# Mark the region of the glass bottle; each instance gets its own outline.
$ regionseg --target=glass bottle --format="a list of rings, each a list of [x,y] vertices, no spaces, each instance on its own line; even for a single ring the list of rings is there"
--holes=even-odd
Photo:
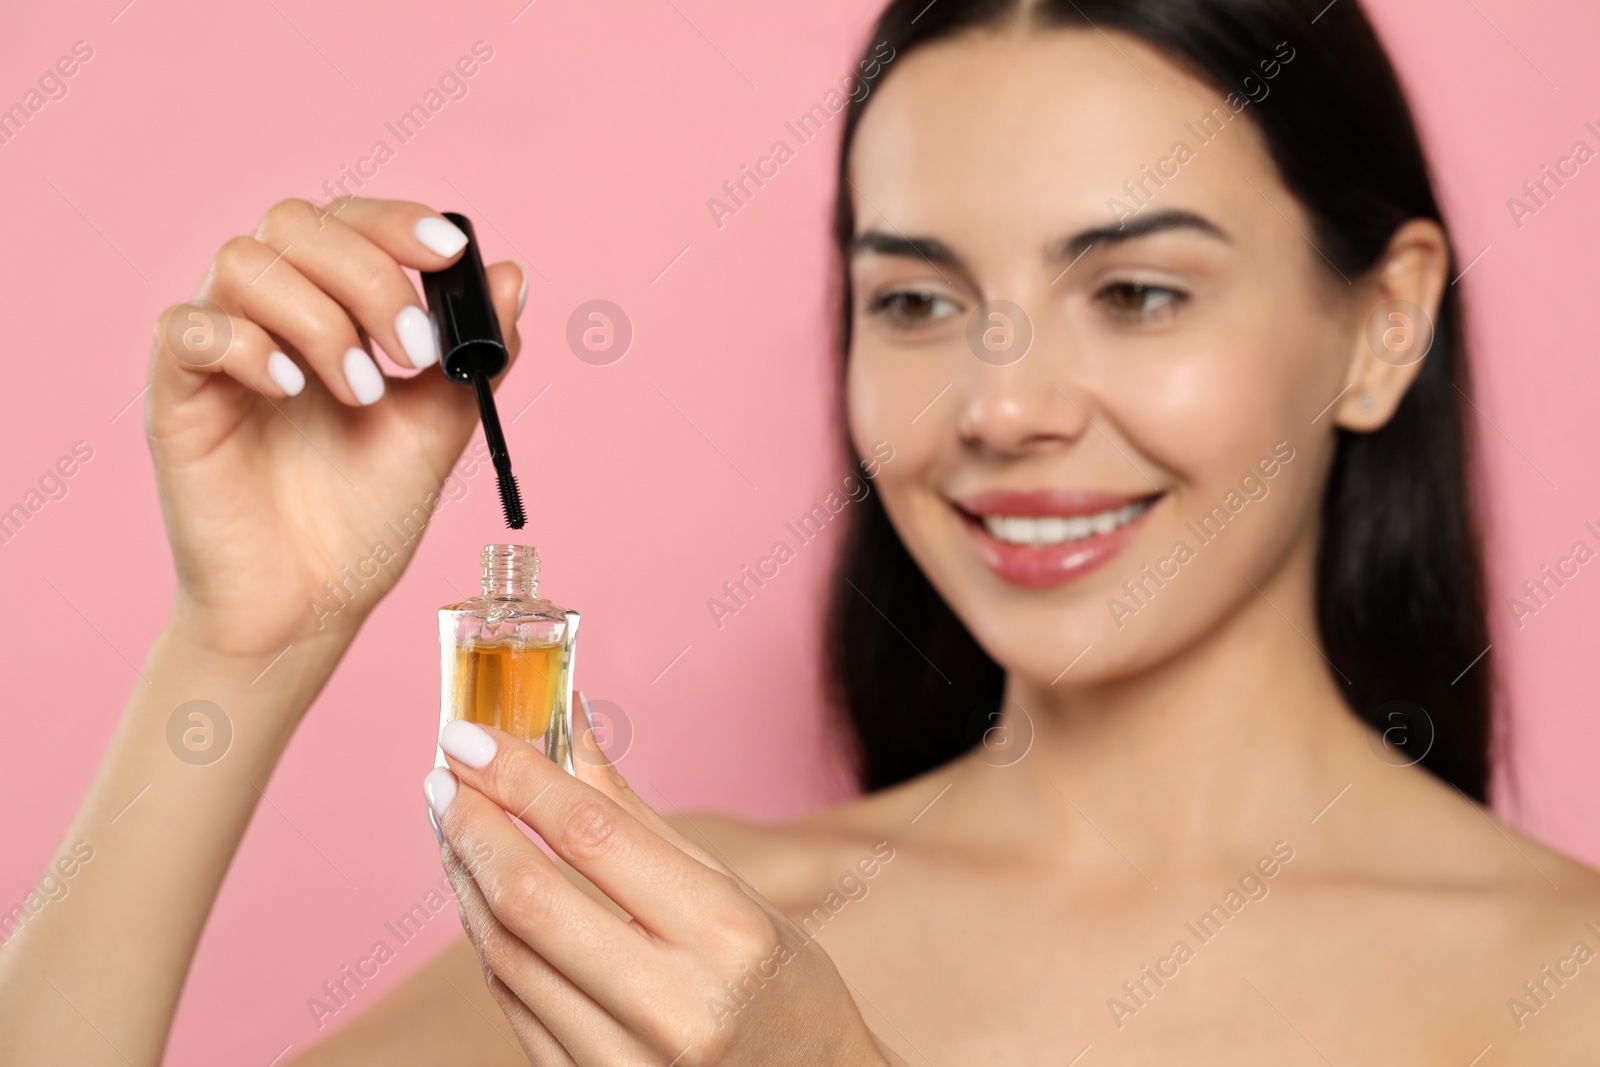
[[[441,653],[441,728],[456,718],[496,727],[533,744],[543,740],[545,754],[571,774],[573,667],[579,615],[537,596],[539,559],[534,545],[491,544],[482,551],[482,593],[463,602],[442,607],[438,612]],[[437,762],[444,766],[442,751]]]

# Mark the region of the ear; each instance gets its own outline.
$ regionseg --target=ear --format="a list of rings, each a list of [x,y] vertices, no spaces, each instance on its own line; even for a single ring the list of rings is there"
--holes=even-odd
[[[1340,401],[1335,421],[1339,426],[1357,432],[1372,432],[1387,424],[1419,371],[1434,339],[1434,324],[1446,282],[1450,258],[1447,238],[1439,224],[1427,219],[1410,219],[1396,230],[1382,258],[1358,284],[1357,305],[1359,331],[1355,337],[1346,379],[1350,384]]]

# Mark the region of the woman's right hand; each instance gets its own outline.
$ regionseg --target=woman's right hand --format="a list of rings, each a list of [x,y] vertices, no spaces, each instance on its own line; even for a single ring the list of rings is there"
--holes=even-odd
[[[195,296],[221,311],[189,303],[169,307],[156,327],[144,419],[179,586],[170,628],[205,650],[263,666],[293,643],[325,638],[346,642],[407,566],[442,485],[477,423],[473,390],[448,381],[436,367],[436,343],[417,289],[401,269],[438,270],[458,259],[466,237],[435,211],[415,203],[354,198],[320,208],[304,200],[285,200],[268,211],[252,236],[232,238],[221,247]],[[515,324],[526,283],[518,265],[502,262],[487,269],[489,287],[513,361],[520,346]],[[383,378],[370,355],[372,340],[401,364],[424,369],[413,378]]]
[[[222,245],[193,303],[168,308],[156,328],[144,421],[178,578],[172,619],[154,644],[86,799],[63,840],[61,854],[84,866],[72,878],[71,903],[36,914],[0,954],[0,1063],[159,1063],[196,945],[224,876],[292,732],[364,619],[405,568],[442,485],[476,425],[475,390],[449,382],[437,368],[425,311],[403,268],[439,270],[459,257],[465,237],[433,210],[411,203],[351,199],[323,211],[304,201],[286,201],[269,210],[254,234]],[[513,357],[523,275],[512,263],[489,267],[487,283]],[[366,349],[372,341],[420,374],[383,380]],[[207,713],[188,707],[202,697],[238,728],[221,735],[204,728]],[[323,589],[353,576],[343,606]],[[281,665],[265,672],[287,646],[296,646]]]

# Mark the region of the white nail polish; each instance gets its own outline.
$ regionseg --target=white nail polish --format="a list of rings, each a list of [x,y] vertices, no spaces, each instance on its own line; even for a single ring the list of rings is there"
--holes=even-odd
[[[518,260],[511,260],[518,268],[522,279],[517,302],[517,314],[519,318],[524,308],[529,286],[528,272],[525,266]]]
[[[446,768],[435,768],[425,777],[423,785],[425,796],[432,814],[437,818],[443,816],[455,798],[458,788],[457,778]]]
[[[408,305],[399,312],[395,321],[395,328],[402,346],[413,366],[420,369],[438,361],[439,354],[432,324],[426,311],[414,305]]]
[[[439,745],[445,753],[474,769],[482,769],[492,761],[496,750],[495,739],[475,724],[460,719],[449,722],[441,732]]]
[[[303,390],[305,383],[304,374],[294,361],[280,351],[275,350],[270,353],[267,362],[267,371],[270,378],[291,397],[297,395]]]
[[[378,368],[369,355],[360,347],[351,347],[344,355],[343,368],[346,380],[357,399],[362,405],[370,405],[382,397],[385,389],[383,377]]]
[[[415,236],[424,245],[438,255],[448,257],[458,252],[466,245],[468,238],[462,230],[445,218],[433,216],[427,216],[418,220],[414,229]]]

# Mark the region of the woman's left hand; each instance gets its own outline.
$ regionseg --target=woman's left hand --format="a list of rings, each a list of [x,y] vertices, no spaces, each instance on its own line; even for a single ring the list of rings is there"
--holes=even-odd
[[[626,785],[595,742],[582,714],[574,716],[576,778],[564,772],[534,747],[496,729],[452,721],[440,737],[451,771],[433,770],[424,786],[443,836],[441,854],[462,906],[463,923],[486,971],[490,988],[534,1064],[578,1067],[819,1064],[884,1065],[897,1062],[876,1042],[827,953],[738,876],[677,832]],[[632,918],[624,919],[574,884],[516,825],[510,812],[537,835]]]

